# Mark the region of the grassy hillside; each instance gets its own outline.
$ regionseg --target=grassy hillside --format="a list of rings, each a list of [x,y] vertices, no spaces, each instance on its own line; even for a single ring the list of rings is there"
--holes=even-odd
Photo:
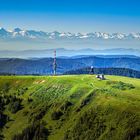
[[[0,139],[9,140],[26,140],[30,139],[41,140],[47,139],[52,140],[122,140],[132,140],[130,139],[139,140],[140,138],[140,80],[130,78],[114,76],[106,76],[107,80],[102,81],[97,79],[92,75],[82,75],[78,76],[53,76],[55,77],[47,76],[48,77],[38,76],[1,76],[0,79]]]

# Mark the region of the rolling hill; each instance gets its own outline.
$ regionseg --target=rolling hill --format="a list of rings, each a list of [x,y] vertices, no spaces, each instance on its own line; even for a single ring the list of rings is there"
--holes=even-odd
[[[0,76],[0,121],[0,139],[9,140],[20,140],[24,139],[29,140],[37,139],[46,140],[44,139],[53,140],[115,140],[140,140],[140,92],[140,79],[134,79],[130,78],[115,76],[106,76],[106,80],[100,80],[96,79],[94,75],[78,75],[80,76],[70,75],[66,76]]]

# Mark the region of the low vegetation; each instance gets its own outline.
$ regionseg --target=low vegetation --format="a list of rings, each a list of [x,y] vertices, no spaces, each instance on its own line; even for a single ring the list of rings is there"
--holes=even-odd
[[[70,140],[136,140],[140,140],[140,110],[139,112],[140,104],[140,80],[130,78],[114,76],[106,76],[106,80],[101,80],[97,79],[94,75],[86,75],[74,76],[69,76],[25,76],[1,76],[0,79],[0,140]]]
[[[43,140],[47,139],[48,134],[49,134],[48,130],[44,127],[44,125],[39,122],[36,122],[26,128],[19,134],[13,136],[12,140]]]
[[[121,81],[117,82],[119,81],[107,81],[106,83],[107,85],[111,85],[112,88],[120,89],[120,90],[133,89],[135,88],[133,84],[125,83]]]

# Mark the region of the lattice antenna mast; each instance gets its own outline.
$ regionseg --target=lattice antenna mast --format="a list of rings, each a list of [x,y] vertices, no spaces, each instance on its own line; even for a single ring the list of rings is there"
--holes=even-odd
[[[56,70],[57,66],[56,61],[56,50],[54,50],[54,60],[53,65],[54,75],[56,75]]]

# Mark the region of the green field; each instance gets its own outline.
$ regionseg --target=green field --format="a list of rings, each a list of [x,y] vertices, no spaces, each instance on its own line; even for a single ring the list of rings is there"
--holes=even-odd
[[[31,139],[38,140],[42,140],[46,139],[51,140],[140,140],[140,79],[136,79],[124,77],[114,76],[106,76],[106,80],[100,80],[96,79],[94,75],[81,75],[79,76],[0,76],[0,120],[2,123],[0,121],[0,139],[9,140],[26,140]]]

